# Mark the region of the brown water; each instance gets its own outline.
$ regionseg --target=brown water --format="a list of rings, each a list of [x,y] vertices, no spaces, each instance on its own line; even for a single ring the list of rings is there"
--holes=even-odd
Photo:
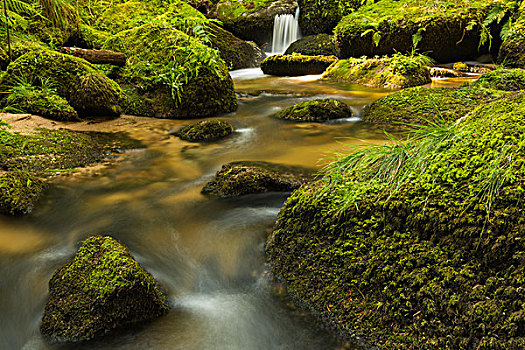
[[[241,96],[238,112],[223,117],[236,125],[237,133],[222,141],[211,144],[191,144],[169,136],[168,131],[188,122],[140,118],[119,127],[147,143],[148,149],[128,152],[114,165],[95,176],[82,176],[63,181],[49,192],[33,215],[21,218],[0,218],[0,349],[187,349],[191,350],[224,349],[334,349],[337,345],[332,335],[316,327],[315,323],[297,315],[272,294],[265,274],[263,243],[287,194],[262,194],[227,200],[209,199],[199,194],[200,189],[224,163],[239,160],[261,160],[320,168],[327,154],[362,142],[383,143],[383,133],[354,118],[325,124],[283,122],[271,116],[279,110],[304,100],[323,97],[338,97],[351,105],[357,116],[364,105],[384,95],[385,91],[356,86],[315,81],[313,77],[291,78],[245,77],[257,71],[235,72],[236,87]],[[54,271],[73,256],[81,240],[92,234],[109,234],[126,244],[140,263],[167,288],[174,309],[170,314],[151,323],[82,345],[50,346],[41,339],[38,328],[47,292],[47,283]]]

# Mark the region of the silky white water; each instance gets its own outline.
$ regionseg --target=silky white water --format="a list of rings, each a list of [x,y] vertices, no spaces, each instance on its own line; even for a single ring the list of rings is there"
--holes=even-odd
[[[298,6],[294,15],[290,14],[276,15],[274,19],[274,24],[272,44],[272,54],[281,54],[285,52],[289,45],[300,38],[300,32],[298,20],[299,20],[299,8]]]

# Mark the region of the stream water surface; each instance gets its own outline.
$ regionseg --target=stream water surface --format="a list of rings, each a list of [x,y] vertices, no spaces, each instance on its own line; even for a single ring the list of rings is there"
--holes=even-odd
[[[359,116],[363,106],[384,95],[388,91],[347,84],[338,84],[319,81],[317,76],[282,78],[264,76],[258,69],[231,72],[240,98],[238,112],[222,117],[237,126],[235,134],[219,142],[208,144],[191,144],[168,135],[169,131],[189,123],[184,121],[137,118],[116,128],[144,141],[147,149],[128,151],[114,164],[96,175],[72,177],[58,183],[46,196],[37,210],[29,216],[21,218],[0,217],[0,349],[184,349],[188,350],[229,349],[334,349],[339,346],[331,334],[315,326],[312,320],[299,315],[271,293],[264,262],[264,242],[287,195],[272,193],[226,200],[208,199],[200,194],[201,188],[224,163],[240,160],[261,160],[320,169],[330,154],[359,144],[384,142],[383,132],[360,121]],[[47,283],[55,270],[73,257],[80,241],[93,234],[111,235],[127,245],[138,261],[167,288],[173,307],[172,313],[150,323],[84,344],[49,345],[41,338],[38,328],[48,290]],[[355,117],[325,124],[284,122],[273,117],[276,112],[297,102],[333,96],[348,103],[355,113]],[[443,81],[447,84],[458,84],[454,81]]]

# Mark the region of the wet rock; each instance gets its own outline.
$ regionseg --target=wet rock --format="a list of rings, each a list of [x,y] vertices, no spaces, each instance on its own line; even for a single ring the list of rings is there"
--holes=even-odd
[[[79,121],[78,115],[74,108],[63,98],[58,95],[53,91],[49,90],[40,90],[36,89],[26,91],[23,93],[13,93],[8,96],[4,102],[0,102],[0,105],[4,105],[24,111],[28,113],[38,115],[49,119],[63,121]]]
[[[20,215],[30,213],[38,200],[41,196],[46,187],[45,183],[35,176],[25,171],[11,171],[0,176],[0,213],[8,215]]]
[[[337,56],[338,54],[333,35],[325,34],[318,34],[304,37],[292,43],[285,51],[285,55],[289,55],[293,53],[304,55],[314,56],[318,55],[329,56]]]
[[[337,57],[333,56],[314,56],[298,55],[292,54],[294,55],[277,55],[266,58],[261,64],[261,68],[265,74],[280,76],[295,76],[315,74],[321,74],[333,63],[337,61]]]
[[[475,81],[469,84],[473,88],[483,88],[507,91],[512,91],[525,90],[525,70],[521,69],[499,69],[486,73],[482,75]]]
[[[277,117],[288,120],[299,121],[321,122],[333,119],[347,118],[351,117],[352,113],[350,107],[343,102],[335,99],[321,99],[319,100],[308,101],[296,104],[288,108],[283,110],[277,114]]]
[[[329,67],[323,76],[323,79],[360,84],[373,87],[392,88],[404,88],[427,84],[431,82],[430,72],[427,65],[432,61],[421,55],[411,56],[407,56],[400,54],[396,54],[391,57],[360,58],[356,59],[341,60]]]
[[[171,134],[179,137],[184,140],[192,142],[201,142],[212,141],[220,139],[225,137],[233,133],[234,127],[229,123],[224,121],[218,120],[205,120],[183,127],[177,131]]]
[[[270,192],[288,192],[299,188],[302,184],[312,181],[314,177],[312,171],[301,167],[286,166],[274,163],[253,161],[240,161],[223,165],[222,169],[217,172],[214,179],[205,185],[201,192],[206,195],[217,197],[232,197],[250,194]]]
[[[431,77],[445,78],[446,77],[463,77],[467,75],[463,72],[452,69],[440,67],[431,67],[430,69],[430,73]]]
[[[152,276],[142,268],[123,244],[108,236],[92,236],[85,240],[72,260],[56,270],[49,283],[49,296],[45,306],[40,329],[43,336],[51,342],[74,342],[88,340],[102,336],[114,329],[154,319],[167,313],[170,309],[166,295]]]

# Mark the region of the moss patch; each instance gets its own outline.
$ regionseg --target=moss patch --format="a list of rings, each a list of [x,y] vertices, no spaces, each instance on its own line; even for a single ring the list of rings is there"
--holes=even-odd
[[[420,51],[427,53],[436,60],[442,62],[451,62],[459,60],[477,58],[480,54],[488,52],[488,40],[483,40],[490,32],[491,28],[481,25],[493,7],[505,5],[505,1],[493,0],[488,1],[482,0],[470,1],[464,0],[452,2],[447,0],[432,1],[412,0],[400,2],[396,0],[383,0],[376,3],[365,6],[343,18],[335,29],[336,43],[343,57],[355,57],[391,54],[398,52],[406,53],[411,51],[415,43]],[[493,48],[497,48],[497,29],[493,33]],[[478,48],[481,40],[484,44]]]
[[[515,14],[511,19],[507,25],[505,38],[499,50],[497,58],[498,62],[508,67],[519,68],[525,68],[525,3],[521,3]]]
[[[26,91],[23,93],[11,93],[6,99],[4,104],[12,109],[19,110],[32,114],[40,115],[45,118],[62,121],[79,121],[77,113],[65,99],[59,96],[53,90],[40,90],[34,89]]]
[[[327,34],[318,34],[304,37],[292,43],[286,50],[284,54],[286,55],[290,55],[294,53],[310,56],[322,55],[325,56],[338,56],[337,47],[336,49],[334,37],[335,36]]]
[[[524,147],[522,135],[525,130],[525,93],[514,93],[510,96],[480,105],[458,124],[429,129],[427,135],[408,143],[388,145],[340,159],[322,182],[312,186],[304,186],[287,200],[266,249],[275,274],[287,284],[289,292],[345,336],[350,337],[356,334],[385,349],[517,349],[525,347],[523,306],[525,302],[523,284],[525,245],[523,238],[525,222],[521,208],[525,196]]]
[[[335,99],[319,99],[321,100],[306,101],[292,106],[279,112],[276,117],[287,120],[298,121],[310,121],[321,122],[333,119],[347,118],[351,117],[352,113],[350,107],[343,102]]]
[[[44,337],[54,342],[81,341],[101,336],[112,330],[160,317],[168,312],[170,307],[166,296],[152,276],[142,268],[123,244],[110,237],[92,236],[84,241],[73,259],[55,272],[49,283],[49,296],[45,307],[40,329]]]
[[[22,171],[12,171],[0,175],[0,213],[10,215],[18,215],[30,213],[46,187],[46,184],[41,180],[28,172]]]
[[[431,82],[430,71],[427,65],[430,62],[423,56],[405,56],[398,53],[391,57],[373,58],[369,59],[365,58],[343,60],[339,61],[328,69],[323,76],[323,79],[361,84],[366,86],[390,88],[404,88],[427,84]]]
[[[298,0],[298,4],[301,12],[299,20],[300,27],[304,35],[318,34],[321,33],[331,34],[333,30],[341,19],[345,16],[353,12],[355,9],[360,7],[362,2],[361,0],[336,0],[330,1],[308,0]]]
[[[481,88],[466,88],[456,89],[415,87],[408,89],[402,90],[380,99],[365,108],[362,116],[363,120],[373,123],[401,124],[399,125],[438,123],[445,121],[453,121],[462,117],[468,113],[478,105],[502,96],[505,93]]]
[[[525,90],[525,71],[521,69],[497,69],[497,70],[490,72],[485,73],[478,79],[474,82],[469,84],[473,88],[483,88],[499,90],[510,91]]]
[[[274,192],[288,192],[298,188],[303,184],[313,179],[312,172],[303,168],[287,166],[265,162],[259,162],[244,161],[240,162],[234,162],[224,165],[221,170],[217,172],[215,179],[205,185],[202,191],[203,194],[211,196],[225,198],[257,193]]]
[[[295,54],[291,55],[276,55],[268,57],[261,63],[261,68],[265,74],[268,74],[280,76],[296,76],[314,74],[321,74],[333,63],[338,60],[336,56],[310,56]]]
[[[233,133],[233,126],[225,121],[217,120],[205,120],[183,127],[174,134],[184,140],[192,142],[207,142],[217,140],[225,137]]]

